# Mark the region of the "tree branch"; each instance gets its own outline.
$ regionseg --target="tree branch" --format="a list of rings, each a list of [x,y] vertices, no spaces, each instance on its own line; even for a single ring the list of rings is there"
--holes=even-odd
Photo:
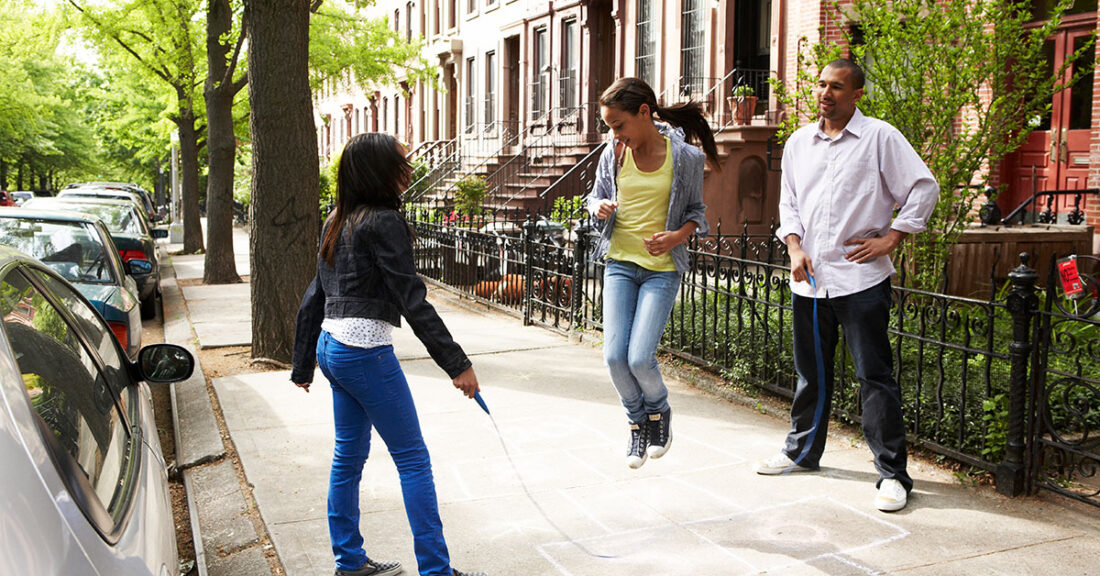
[[[105,33],[122,47],[125,51],[129,53],[143,66],[169,84],[174,85],[173,80],[167,70],[159,69],[149,63],[138,53],[125,42],[117,34],[107,31],[103,23],[88,12],[74,0],[68,0],[71,5],[94,24],[100,31]]]

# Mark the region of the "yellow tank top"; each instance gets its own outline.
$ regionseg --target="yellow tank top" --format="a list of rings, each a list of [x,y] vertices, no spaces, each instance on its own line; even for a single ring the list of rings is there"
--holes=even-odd
[[[617,178],[618,189],[617,196],[618,205],[607,257],[613,260],[628,261],[652,271],[676,271],[676,266],[669,252],[657,257],[648,254],[643,242],[654,234],[666,230],[673,173],[673,159],[671,143],[666,136],[666,151],[664,163],[654,172],[644,172],[637,168],[630,149],[625,148],[623,166]]]

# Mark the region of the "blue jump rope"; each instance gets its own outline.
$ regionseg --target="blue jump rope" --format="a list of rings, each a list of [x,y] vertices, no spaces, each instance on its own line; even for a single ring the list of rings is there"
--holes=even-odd
[[[593,557],[604,559],[613,559],[617,556],[596,554],[570,536],[556,523],[552,520],[544,509],[534,497],[519,471],[509,451],[498,426],[487,405],[481,396],[478,390],[474,396],[475,400],[489,417],[506,456],[527,497],[536,508],[545,521],[551,526],[565,539],[586,554]]]

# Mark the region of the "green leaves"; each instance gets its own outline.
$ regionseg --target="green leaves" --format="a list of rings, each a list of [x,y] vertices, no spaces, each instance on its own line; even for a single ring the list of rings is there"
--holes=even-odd
[[[934,287],[951,246],[974,217],[974,207],[985,184],[1002,159],[1021,145],[1041,117],[1049,114],[1052,95],[1068,86],[1061,79],[1074,60],[1093,48],[1090,41],[1059,70],[1052,70],[1044,55],[1044,41],[1055,31],[1072,0],[1062,0],[1046,21],[1032,25],[1031,2],[1021,0],[855,0],[846,8],[832,2],[829,25],[847,31],[845,45],[816,43],[798,57],[798,77],[791,86],[776,85],[778,98],[788,107],[788,117],[781,127],[781,136],[788,135],[799,126],[817,119],[811,89],[821,68],[834,58],[845,56],[849,45],[852,59],[863,64],[867,78],[866,94],[859,106],[867,115],[885,120],[900,130],[928,165],[941,187],[941,196],[927,231],[903,246],[920,287]]]
[[[394,85],[405,79],[411,85],[418,81],[434,82],[437,72],[420,54],[422,42],[419,36],[407,42],[404,36],[394,30],[393,23],[384,18],[370,18],[362,16],[355,7],[329,0],[310,19],[310,82],[315,91],[328,81],[342,81],[351,76],[361,85],[368,85],[373,82]]]
[[[94,166],[97,153],[92,128],[82,121],[83,109],[88,105],[88,95],[85,89],[90,72],[71,55],[62,54],[60,48],[63,39],[64,21],[59,15],[36,13],[22,2],[0,4],[0,165],[20,171],[28,178],[19,183],[11,181],[10,172],[4,171],[10,180],[0,185],[31,187],[36,177],[55,178],[64,173],[79,173]]]

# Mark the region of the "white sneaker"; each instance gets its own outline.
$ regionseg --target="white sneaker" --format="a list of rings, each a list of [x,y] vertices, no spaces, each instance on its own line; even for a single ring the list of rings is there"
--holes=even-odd
[[[757,474],[766,475],[777,475],[792,471],[796,468],[796,464],[782,451],[769,458],[757,461],[754,465],[754,470]]]
[[[875,499],[875,505],[878,510],[886,512],[891,512],[903,509],[907,503],[907,493],[903,485],[897,479],[883,479],[878,489],[877,495]]]

